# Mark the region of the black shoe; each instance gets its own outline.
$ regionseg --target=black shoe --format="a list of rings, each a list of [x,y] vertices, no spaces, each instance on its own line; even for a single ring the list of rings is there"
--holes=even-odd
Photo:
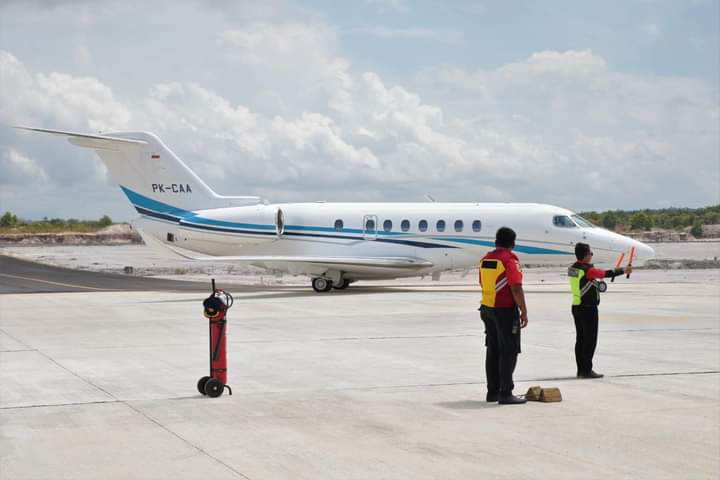
[[[498,401],[499,397],[499,393],[497,392],[488,392],[486,396],[486,402],[493,403]]]
[[[501,395],[499,398],[498,403],[501,404],[524,404],[528,401],[524,398],[510,394],[508,395]]]
[[[578,378],[589,379],[593,379],[602,378],[605,376],[602,374],[598,373],[593,370],[589,371],[591,372],[583,372],[578,374]]]

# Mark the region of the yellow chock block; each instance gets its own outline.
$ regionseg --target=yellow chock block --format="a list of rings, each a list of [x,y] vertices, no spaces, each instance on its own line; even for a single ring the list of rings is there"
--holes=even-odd
[[[558,402],[562,401],[561,391],[557,388],[553,387],[551,388],[542,388],[540,393],[539,400],[541,402]]]
[[[531,401],[540,401],[540,399],[542,388],[539,386],[531,386],[528,390],[525,396],[526,400]]]

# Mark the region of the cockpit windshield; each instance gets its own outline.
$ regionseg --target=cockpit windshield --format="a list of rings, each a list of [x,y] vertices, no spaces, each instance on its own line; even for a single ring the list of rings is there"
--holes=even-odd
[[[557,227],[564,228],[577,228],[577,226],[569,216],[562,215],[558,215],[553,217],[553,225]]]
[[[596,226],[586,219],[576,214],[577,215],[572,215],[572,219],[581,227],[588,228],[596,228],[594,227]]]

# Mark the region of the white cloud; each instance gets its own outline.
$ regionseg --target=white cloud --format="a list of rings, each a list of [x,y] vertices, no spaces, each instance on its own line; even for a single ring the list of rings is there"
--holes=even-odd
[[[48,175],[45,171],[36,161],[21,153],[11,147],[3,147],[0,151],[0,185],[29,184],[37,185],[48,182]]]
[[[294,22],[278,24],[253,23],[240,29],[226,30],[218,34],[218,42],[221,47],[225,48],[231,58],[251,68],[259,69],[275,79],[288,79],[292,89],[296,91],[300,89],[305,94],[317,93],[318,90],[325,93],[344,87],[351,81],[349,73],[350,65],[346,60],[336,55],[335,51],[337,47],[337,30],[323,25]]]
[[[0,50],[0,80],[2,84],[0,90],[0,121],[8,124],[31,123],[52,123],[74,128],[89,128],[93,131],[112,128],[122,128],[130,121],[130,113],[123,105],[116,101],[110,88],[95,78],[89,77],[76,77],[62,73],[56,73],[31,75],[20,61],[8,52]]]
[[[74,77],[70,75],[59,73],[52,73],[48,75],[38,74],[35,85],[42,94],[44,102],[41,107],[46,114],[56,116],[61,124],[81,124],[86,122],[92,131],[123,128],[130,121],[130,114],[124,106],[115,101],[111,89],[92,77]]]
[[[349,180],[349,175],[372,175],[372,171],[378,167],[377,160],[367,148],[354,148],[340,136],[340,130],[331,119],[318,113],[303,113],[297,118],[269,117],[252,112],[242,105],[234,106],[217,94],[197,85],[166,84],[156,86],[145,104],[149,124],[153,124],[162,131],[179,138],[179,146],[197,160],[203,163],[217,180],[228,179],[223,188],[238,188],[238,182],[230,179],[243,178],[240,188],[250,189],[255,184],[276,184],[290,181],[313,182],[320,178]]]
[[[600,184],[594,201],[587,195],[585,208],[602,201],[602,188],[614,190],[612,201],[621,202],[636,198],[648,198],[662,190],[664,201],[683,203],[682,197],[705,198],[704,203],[717,202],[719,107],[718,87],[693,78],[647,76],[613,72],[603,58],[589,51],[537,52],[525,60],[505,65],[493,70],[469,71],[455,67],[443,67],[424,74],[424,82],[434,88],[439,98],[444,98],[441,92],[457,100],[453,113],[459,117],[477,116],[482,122],[486,117],[515,148],[509,157],[515,160],[534,153],[535,160],[553,173],[556,188],[570,188],[577,179],[594,178],[593,185]],[[518,148],[525,141],[526,149]]]
[[[583,129],[601,126],[617,130],[650,129],[667,133],[681,131],[702,131],[716,126],[718,89],[701,80],[679,77],[658,77],[627,74],[610,71],[604,59],[589,51],[568,51],[564,52],[540,52],[523,61],[505,65],[495,70],[473,72],[454,67],[437,69],[426,76],[426,80],[431,81],[441,88],[460,94],[470,95],[482,108],[497,109],[503,108],[532,119],[539,125],[550,120],[563,120],[566,125],[574,124]]]
[[[349,62],[337,54],[336,30],[314,24],[286,23],[273,25],[253,23],[246,28],[222,31],[217,42],[247,74],[271,83],[280,77],[288,82],[269,90],[278,101],[294,107],[277,114],[260,111],[197,82],[168,82],[149,85],[139,100],[118,103],[112,89],[95,78],[73,76],[66,73],[31,73],[11,54],[0,51],[0,120],[22,118],[24,123],[65,128],[141,128],[155,131],[219,192],[226,194],[260,194],[276,201],[312,200],[418,200],[428,192],[442,200],[469,201],[543,201],[581,209],[603,204],[615,207],[638,198],[648,198],[659,189],[670,193],[662,201],[683,203],[683,198],[716,199],[711,179],[717,174],[718,91],[700,80],[632,75],[612,71],[605,59],[590,51],[543,51],[493,70],[470,71],[450,66],[426,72],[425,80],[432,97],[401,85],[392,85],[375,72],[354,73]],[[62,168],[31,152],[48,180],[60,185],[87,166],[88,159],[63,164]],[[304,103],[295,96],[292,86],[312,96],[314,102]],[[590,181],[587,192],[578,200],[577,181]],[[100,186],[104,178],[86,174],[84,178]],[[687,165],[687,171],[677,172],[677,164]],[[693,171],[708,172],[701,179]]]
[[[129,110],[115,99],[111,89],[93,77],[76,77],[63,73],[33,74],[11,53],[0,50],[0,123],[7,125],[19,125],[40,126],[79,131],[94,131],[126,127],[130,119]],[[68,187],[80,185],[104,185],[106,181],[106,170],[101,163],[93,160],[90,152],[82,150],[72,150],[61,156],[57,155],[59,138],[48,139],[22,132],[5,129],[0,134],[0,142],[3,146],[0,174],[5,180],[8,189],[13,182],[18,186],[15,196],[28,195],[28,202],[42,202],[55,191],[66,191]]]

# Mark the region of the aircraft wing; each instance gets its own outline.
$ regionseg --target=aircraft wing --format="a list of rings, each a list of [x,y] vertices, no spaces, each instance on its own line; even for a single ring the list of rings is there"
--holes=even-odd
[[[250,256],[197,256],[186,250],[165,244],[163,246],[183,258],[199,261],[224,262],[232,262],[258,264],[288,263],[321,265],[334,267],[393,268],[419,269],[432,267],[433,263],[423,259],[414,257],[332,257],[310,256],[282,256],[272,255]]]

